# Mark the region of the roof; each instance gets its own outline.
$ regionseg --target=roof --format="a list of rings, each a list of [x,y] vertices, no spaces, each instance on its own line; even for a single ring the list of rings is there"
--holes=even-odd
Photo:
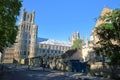
[[[38,38],[37,41],[38,43],[43,44],[58,45],[59,46],[66,46],[71,47],[73,45],[69,42],[68,42],[56,40],[44,38]]]
[[[60,56],[63,58],[71,57],[76,51],[77,53],[77,47],[76,49],[72,49],[67,51],[63,54]]]

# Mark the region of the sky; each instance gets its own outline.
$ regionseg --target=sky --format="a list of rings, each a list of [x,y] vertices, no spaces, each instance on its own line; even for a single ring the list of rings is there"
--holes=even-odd
[[[23,2],[22,3],[24,8],[26,8],[26,11],[31,12],[34,10],[35,12],[35,24],[39,25],[38,26],[38,37],[45,38],[53,39],[58,40],[66,41],[69,39],[67,38],[72,36],[72,32],[78,32],[80,33],[80,37],[83,38],[84,36],[84,38],[88,37],[89,39],[92,30],[94,27],[96,22],[96,18],[98,18],[100,14],[104,7],[107,7],[112,9],[119,8],[120,8],[120,0],[23,0]],[[21,14],[18,18],[18,21],[20,21]],[[20,13],[21,11],[22,13],[22,8],[21,9]]]

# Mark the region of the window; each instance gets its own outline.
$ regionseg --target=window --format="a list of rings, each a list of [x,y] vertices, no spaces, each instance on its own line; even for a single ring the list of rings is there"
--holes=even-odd
[[[45,53],[45,49],[43,49],[43,53]]]
[[[30,39],[29,41],[29,45],[31,43]]]
[[[28,54],[29,56],[29,52],[28,50]]]
[[[27,18],[29,21],[29,14],[27,14]]]
[[[26,19],[26,11],[24,14],[24,22]]]
[[[51,50],[51,53],[53,53],[53,50]]]
[[[26,51],[25,50],[23,55],[26,55]]]
[[[49,53],[49,50],[47,50],[47,53]]]
[[[59,55],[61,52],[62,51],[59,51]]]
[[[57,53],[57,50],[55,50],[55,53]]]

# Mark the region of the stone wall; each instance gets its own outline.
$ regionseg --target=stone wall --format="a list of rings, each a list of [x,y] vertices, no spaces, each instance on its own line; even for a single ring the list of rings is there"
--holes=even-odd
[[[106,63],[98,62],[94,62],[96,63],[90,63],[89,66],[90,64],[90,69],[88,69],[89,71],[88,70],[88,75],[95,76],[103,77],[107,78],[120,79],[120,65],[113,65]]]
[[[46,68],[47,67],[51,69],[63,71],[71,71],[71,67],[69,61],[67,60],[56,57],[54,57],[52,58],[47,60],[46,64]]]
[[[49,68],[54,70],[67,71],[73,71],[71,69],[71,65],[69,60],[65,59],[63,59],[57,56],[58,57],[52,57],[45,56],[41,57],[35,57],[29,60],[31,60],[31,66],[34,66],[43,67],[43,63],[45,66],[45,68]],[[28,64],[28,59],[26,59],[25,62],[25,64],[29,65]]]
[[[70,66],[69,61],[65,61],[62,59],[54,59],[50,61],[49,66],[52,70],[53,69],[64,71],[71,71],[71,70]]]

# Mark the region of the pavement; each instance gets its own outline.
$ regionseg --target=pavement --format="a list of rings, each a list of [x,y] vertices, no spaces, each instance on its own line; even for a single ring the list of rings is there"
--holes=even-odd
[[[29,70],[17,70],[15,71],[8,71],[4,73],[4,74],[0,79],[1,80],[74,80],[76,79],[72,78],[66,76],[62,74],[52,72],[40,70],[39,71]]]
[[[47,69],[44,70],[47,71],[53,72],[52,75],[62,75],[72,78],[76,80],[111,80],[109,79],[108,79],[100,77],[96,77],[88,76],[84,73],[80,73],[72,72],[63,72],[55,70]],[[40,68],[35,67],[37,68],[34,67],[32,68],[31,69],[31,70],[36,71],[42,70],[42,68],[38,67]],[[67,79],[62,79],[65,80]]]
[[[44,70],[40,67],[30,67],[29,71],[27,66],[21,66],[23,67],[12,68],[8,70],[5,70],[3,75],[1,77],[0,75],[0,80],[106,80],[108,79],[99,78],[101,77],[96,77],[86,76],[85,74],[81,73],[68,72],[54,71],[56,70],[46,69]]]

